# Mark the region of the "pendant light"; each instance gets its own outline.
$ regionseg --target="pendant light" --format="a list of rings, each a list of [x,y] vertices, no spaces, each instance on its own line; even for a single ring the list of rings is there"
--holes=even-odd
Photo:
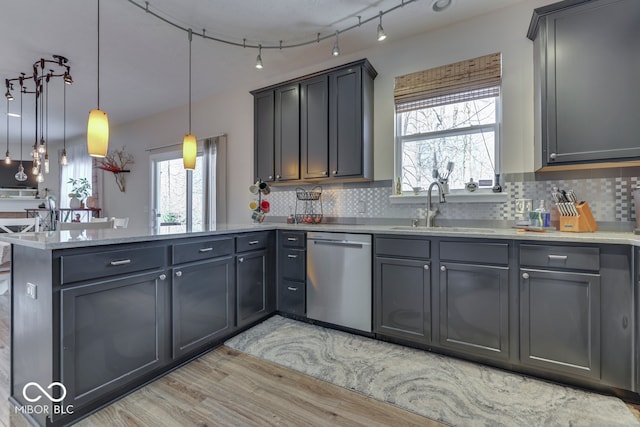
[[[97,31],[98,35],[97,40],[97,92],[97,108],[90,111],[87,129],[87,145],[89,155],[93,157],[105,157],[108,149],[109,129],[108,116],[106,112],[100,110],[100,0],[97,0],[97,10],[98,14]]]
[[[192,72],[191,68],[192,64],[192,31],[190,28],[188,32],[189,48],[189,76],[188,83],[189,81],[188,106],[188,133],[184,135],[183,146],[183,161],[184,169],[189,170],[194,170],[196,163],[197,146],[196,137],[191,132],[191,88]]]
[[[7,104],[6,125],[6,147],[5,164],[11,164],[11,160],[9,150],[9,109],[10,107],[9,100],[7,97]]]
[[[18,171],[14,176],[16,180],[22,182],[27,180],[27,176],[24,171],[24,167],[22,161],[23,132],[23,91],[22,78],[20,81],[20,162],[19,166]]]
[[[67,85],[66,82],[63,86],[63,148],[61,156],[60,163],[62,166],[66,166],[68,163],[66,148],[66,87]]]
[[[261,56],[262,46],[263,45],[259,45],[259,52],[257,56],[256,61],[255,68],[257,69],[261,69],[263,68],[263,64]]]

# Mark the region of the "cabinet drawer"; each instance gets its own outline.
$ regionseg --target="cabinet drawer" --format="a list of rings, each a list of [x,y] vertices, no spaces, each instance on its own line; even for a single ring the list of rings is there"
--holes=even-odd
[[[453,261],[477,263],[505,265],[509,264],[509,244],[505,243],[494,243],[478,241],[479,242],[462,242],[444,241],[440,243],[440,259]]]
[[[165,247],[161,246],[155,247],[96,252],[77,255],[61,255],[61,283],[66,284],[83,280],[87,280],[109,276],[114,276],[127,273],[162,267],[165,261]]]
[[[261,233],[254,233],[238,236],[236,239],[236,249],[237,253],[250,251],[254,250],[258,250],[266,248],[268,244],[269,232],[263,232]]]
[[[306,251],[301,249],[283,248],[280,253],[280,257],[281,277],[292,280],[306,281]]]
[[[376,255],[381,256],[391,256],[407,258],[411,258],[426,259],[430,258],[430,241],[428,240],[409,239],[397,238],[377,237],[375,241]]]
[[[282,231],[280,235],[281,237],[280,241],[280,245],[284,247],[299,248],[305,248],[305,232],[300,232]]]
[[[221,239],[211,239],[192,241],[186,243],[174,244],[172,247],[172,264],[178,264],[229,255],[233,254],[234,244],[233,238],[225,238]]]
[[[279,310],[286,313],[301,315],[305,315],[305,282],[300,282],[284,280],[280,282],[279,291]]]
[[[550,267],[591,271],[599,271],[600,267],[599,247],[587,247],[535,245],[520,245],[520,265],[532,267]]]

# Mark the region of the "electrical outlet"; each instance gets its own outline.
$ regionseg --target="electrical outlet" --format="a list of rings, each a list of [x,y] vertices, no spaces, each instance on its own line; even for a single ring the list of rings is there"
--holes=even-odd
[[[516,199],[515,204],[515,210],[516,214],[523,214],[532,210],[532,199]]]
[[[366,204],[364,200],[359,200],[357,204],[357,210],[359,214],[365,214],[366,212]]]
[[[27,295],[31,297],[33,299],[37,299],[37,285],[28,282],[26,287]]]

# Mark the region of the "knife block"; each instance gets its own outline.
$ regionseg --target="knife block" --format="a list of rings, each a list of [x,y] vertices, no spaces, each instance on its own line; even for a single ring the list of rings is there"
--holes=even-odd
[[[560,216],[560,231],[575,232],[594,232],[598,230],[598,228],[588,203],[584,202],[575,202],[575,206],[579,216]]]

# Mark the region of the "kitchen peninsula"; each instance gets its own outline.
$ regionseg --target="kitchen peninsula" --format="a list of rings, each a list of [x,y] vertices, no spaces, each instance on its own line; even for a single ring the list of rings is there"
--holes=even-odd
[[[1,236],[13,245],[12,338],[11,400],[20,409],[28,406],[23,390],[30,381],[46,387],[55,382],[63,383],[66,395],[57,387],[51,393],[62,403],[49,403],[48,412],[27,414],[40,425],[69,424],[190,360],[276,312],[305,320],[304,300],[292,310],[281,287],[286,264],[303,258],[289,258],[281,249],[294,242],[304,251],[307,230],[370,234],[373,238],[373,329],[375,338],[451,355],[567,383],[628,396],[637,393],[635,337],[635,289],[632,267],[634,248],[640,241],[632,233],[521,233],[511,229],[436,228],[431,229],[396,226],[251,224],[224,227],[211,231],[160,235],[148,230],[122,229],[30,233]]]

